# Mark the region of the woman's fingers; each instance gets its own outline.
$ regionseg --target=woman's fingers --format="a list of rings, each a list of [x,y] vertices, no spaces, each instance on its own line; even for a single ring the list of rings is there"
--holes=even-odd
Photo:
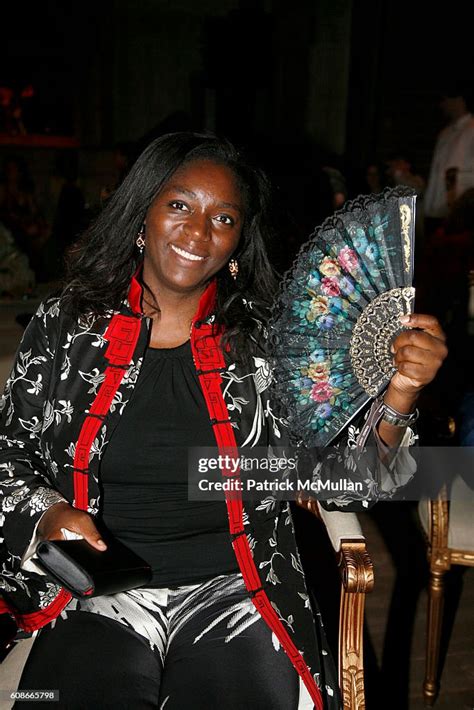
[[[393,343],[392,349],[395,355],[395,360],[397,367],[400,361],[407,360],[420,363],[433,362],[439,368],[446,356],[448,351],[445,342],[445,335],[437,319],[433,316],[417,314],[412,314],[410,318],[411,329],[403,332],[397,337]]]
[[[91,517],[86,513],[85,513],[80,525],[80,529],[75,531],[80,533],[88,543],[96,549],[103,551],[107,547],[95,525]]]
[[[447,350],[444,333],[438,321],[434,316],[422,314],[414,314],[400,318],[405,325],[409,325],[410,329],[402,332],[394,341],[392,345],[393,359],[397,371],[391,381],[393,387],[406,395],[413,396],[433,380],[447,355]]]
[[[409,378],[417,382],[422,386],[429,383],[432,378],[432,370],[426,364],[407,361],[403,361],[396,367],[399,374]]]
[[[403,332],[394,340],[392,349],[396,352],[401,348],[407,346],[412,346],[429,352],[433,352],[443,354],[447,354],[447,348],[445,344],[445,341],[430,334],[424,331],[418,330],[409,330]]]
[[[440,368],[445,357],[444,352],[436,349],[430,350],[410,345],[406,345],[396,350],[394,357],[394,363],[398,370],[401,364],[405,362],[416,363],[425,366],[431,367],[437,370]]]
[[[38,531],[44,539],[53,540],[61,540],[65,539],[60,529],[65,528],[73,532],[80,534],[91,546],[101,551],[105,550],[107,547],[95,525],[91,516],[83,511],[79,511],[65,502],[59,502],[52,506],[43,516],[38,527]]]
[[[431,315],[415,313],[403,316],[399,319],[403,324],[412,328],[418,328],[433,336],[433,337],[441,340],[445,343],[446,337],[437,318]]]
[[[404,361],[422,364],[431,357],[431,351],[410,345],[405,345],[397,349],[394,356],[394,363],[397,368]]]

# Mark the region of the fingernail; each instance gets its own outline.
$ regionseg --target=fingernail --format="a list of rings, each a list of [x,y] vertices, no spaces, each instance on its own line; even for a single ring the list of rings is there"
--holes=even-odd
[[[399,317],[399,319],[401,323],[406,325],[410,323],[411,316],[409,315],[404,315]]]
[[[395,354],[395,349],[392,343],[390,346],[390,352],[393,354]]]
[[[105,542],[103,540],[99,539],[98,541],[97,539],[97,543],[100,547],[105,548],[106,546]]]

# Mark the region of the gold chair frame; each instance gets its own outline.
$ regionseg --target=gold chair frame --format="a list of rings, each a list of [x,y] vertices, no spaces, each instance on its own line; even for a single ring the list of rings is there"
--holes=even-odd
[[[444,604],[444,575],[454,564],[470,566],[474,566],[474,551],[470,552],[450,548],[448,544],[449,520],[449,503],[446,497],[446,490],[443,490],[437,499],[428,501],[428,559],[430,571],[430,578],[428,592],[428,604],[425,678],[423,685],[423,694],[426,705],[432,706],[438,694],[440,685],[438,670],[439,666],[440,644]]]
[[[323,510],[315,500],[298,500],[298,504],[304,507],[321,520],[325,527],[337,557],[341,581],[341,587],[338,644],[338,675],[344,710],[365,710],[365,692],[363,646],[363,637],[365,602],[365,595],[373,590],[374,576],[373,564],[367,550],[366,542],[355,513],[330,512]]]

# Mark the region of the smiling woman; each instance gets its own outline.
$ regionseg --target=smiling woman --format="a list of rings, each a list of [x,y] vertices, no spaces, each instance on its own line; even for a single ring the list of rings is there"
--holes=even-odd
[[[184,164],[169,180],[153,201],[146,214],[144,231],[145,247],[143,270],[143,279],[153,297],[153,303],[145,299],[145,313],[153,317],[151,343],[153,347],[170,347],[181,343],[189,338],[189,329],[200,298],[209,280],[226,266],[239,244],[244,216],[244,207],[234,173],[229,167],[206,160],[196,160]],[[177,311],[183,316],[176,319]]]
[[[250,166],[232,145],[209,134],[179,133],[158,138],[141,155],[94,224],[71,253],[68,280],[62,295],[45,300],[26,330],[11,377],[6,386],[0,435],[0,491],[4,542],[0,585],[5,607],[27,632],[39,628],[18,689],[55,688],[66,708],[126,707],[207,710],[211,708],[267,708],[273,710],[340,710],[336,675],[315,603],[310,600],[295,539],[290,503],[262,493],[262,500],[244,500],[224,489],[220,500],[188,500],[188,450],[194,447],[213,447],[225,463],[229,448],[285,445],[287,421],[277,415],[270,388],[273,376],[266,354],[266,322],[278,286],[264,247],[269,231],[269,183],[261,171]],[[107,549],[99,531],[104,528],[149,563],[154,575],[145,588],[77,600],[36,565],[35,550],[38,540],[61,540],[69,531],[83,537],[96,551]],[[398,371],[389,388],[390,403],[403,413],[413,407],[419,389],[432,379],[444,355],[441,332],[435,322],[413,316],[416,329],[395,346]],[[398,462],[388,473],[375,445],[375,461],[360,472],[372,491],[385,479],[393,489]],[[403,425],[380,424],[380,432],[391,445],[398,444],[411,416],[400,415]],[[354,467],[343,437],[337,446],[336,479]],[[239,480],[239,473],[222,463],[223,480]],[[347,489],[334,503],[348,506]],[[82,659],[80,664],[71,664],[71,653]],[[375,429],[373,443],[381,443]],[[356,437],[357,422],[349,434]]]

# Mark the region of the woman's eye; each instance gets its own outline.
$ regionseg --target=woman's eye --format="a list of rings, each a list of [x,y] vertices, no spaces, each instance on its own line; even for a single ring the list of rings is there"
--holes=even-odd
[[[187,210],[187,208],[186,204],[178,200],[176,200],[171,202],[170,201],[170,206],[178,210],[183,211]]]
[[[220,222],[227,225],[234,225],[234,220],[230,217],[227,215],[218,215],[216,219]]]

